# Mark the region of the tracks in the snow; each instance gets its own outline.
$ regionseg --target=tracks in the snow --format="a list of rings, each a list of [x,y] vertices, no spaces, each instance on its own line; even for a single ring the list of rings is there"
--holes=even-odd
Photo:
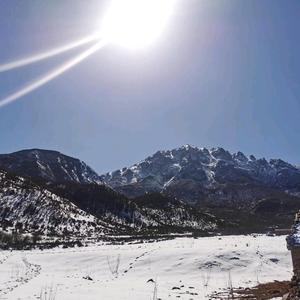
[[[0,265],[4,264],[5,262],[12,254],[8,254],[4,256],[0,259]]]
[[[8,280],[0,285],[0,300],[4,296],[13,291],[17,288],[27,283],[31,280],[39,275],[41,271],[41,266],[36,264],[30,263],[25,256],[20,258],[20,263],[16,265],[11,267],[10,274],[7,274],[7,276]],[[3,264],[8,261],[9,258],[13,257],[13,255],[8,255],[4,261],[2,259],[2,264]]]
[[[123,276],[127,273],[132,269],[133,269],[134,265],[144,257],[147,255],[148,255],[156,250],[157,249],[151,249],[153,250],[143,252],[143,253],[135,258],[133,262],[130,263],[128,268],[124,270],[122,276]]]

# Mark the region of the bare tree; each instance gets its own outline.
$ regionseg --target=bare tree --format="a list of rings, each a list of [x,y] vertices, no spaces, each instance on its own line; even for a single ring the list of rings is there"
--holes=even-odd
[[[228,276],[228,286],[229,292],[228,299],[234,299],[234,293],[232,281],[231,271],[229,269]]]
[[[115,261],[113,262],[111,262],[109,256],[107,256],[107,263],[110,271],[112,275],[116,278],[118,278],[119,273],[120,259],[120,255],[119,253]]]
[[[207,288],[209,284],[211,277],[211,269],[210,269],[204,273],[203,271],[201,274],[202,284],[204,288]]]
[[[57,291],[57,286],[54,286],[52,283],[50,286],[46,286],[41,288],[39,299],[42,300],[54,300],[56,299]]]

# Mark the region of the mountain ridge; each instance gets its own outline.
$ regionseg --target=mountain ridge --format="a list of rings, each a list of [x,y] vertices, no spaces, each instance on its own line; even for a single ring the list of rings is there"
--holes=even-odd
[[[242,152],[232,153],[220,147],[211,149],[194,147],[189,145],[184,146],[170,150],[159,151],[136,164],[111,172],[102,175],[101,179],[107,184],[118,191],[130,197],[135,197],[147,192],[164,192],[172,195],[191,203],[197,203],[203,198],[210,198],[216,189],[222,191],[231,184],[235,184],[242,188],[246,185],[258,186],[280,190],[297,196],[300,195],[300,169],[280,159],[271,159],[268,161],[264,158],[256,159],[255,155],[246,156]]]
[[[80,209],[67,199],[59,196],[45,188],[28,179],[8,173],[8,172],[0,169],[0,227],[5,228],[10,227],[21,232],[34,232],[51,235],[67,235],[69,232],[75,235],[100,234],[106,232],[110,232],[109,225],[96,219],[95,217]]]
[[[0,169],[0,230],[16,231],[25,234],[29,233],[57,237],[85,237],[98,238],[108,234],[128,234],[170,232],[198,231],[205,232],[217,229],[216,218],[186,207],[178,201],[173,205],[169,205],[172,201],[161,195],[160,203],[156,203],[153,207],[141,206],[137,201],[133,201],[103,185],[94,183],[84,184],[76,182],[36,182],[29,178],[24,178]],[[151,201],[152,196],[148,195]]]
[[[81,160],[65,155],[58,151],[40,149],[34,148],[36,149],[30,149],[22,150],[8,154],[0,154],[0,167],[6,170],[17,174],[23,176],[34,178],[41,178],[45,180],[60,182],[65,181],[73,181],[81,183],[95,183],[102,184],[101,180],[98,174],[94,170]]]
[[[0,173],[11,174],[11,182],[0,177],[1,196],[0,203],[0,223],[12,222],[14,226],[18,226],[18,218],[24,219],[27,230],[38,228],[38,232],[53,232],[57,234],[90,234],[97,235],[102,233],[127,234],[151,232],[182,232],[191,231],[208,232],[217,231],[228,232],[262,230],[278,225],[283,226],[293,218],[293,213],[300,208],[300,169],[280,159],[257,159],[253,155],[247,156],[240,152],[232,153],[222,148],[199,148],[186,145],[179,148],[157,152],[131,167],[125,168],[99,176],[96,172],[82,161],[53,150],[31,149],[0,155]],[[45,224],[40,215],[48,216]],[[85,222],[78,216],[85,216]]]

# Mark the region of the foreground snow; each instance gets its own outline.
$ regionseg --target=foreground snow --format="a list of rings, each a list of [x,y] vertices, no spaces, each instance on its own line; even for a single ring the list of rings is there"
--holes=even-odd
[[[249,236],[227,236],[195,239],[189,238],[178,238],[174,240],[140,244],[110,245],[100,245],[83,248],[23,251],[0,251],[0,299],[50,299],[69,300],[83,299],[90,300],[142,300],[157,299],[153,295],[157,291],[157,298],[166,299],[208,299],[207,295],[229,286],[231,280],[234,287],[244,287],[275,280],[287,280],[291,278],[292,270],[290,255],[286,248],[285,237]],[[153,281],[157,282],[156,286]]]

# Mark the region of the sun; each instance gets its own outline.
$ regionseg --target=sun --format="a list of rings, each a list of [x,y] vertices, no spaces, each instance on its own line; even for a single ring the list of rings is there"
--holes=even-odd
[[[111,43],[117,44],[125,47],[134,49],[146,47],[152,43],[161,35],[167,24],[170,17],[173,12],[176,0],[112,0],[103,18],[100,33],[101,37]]]

